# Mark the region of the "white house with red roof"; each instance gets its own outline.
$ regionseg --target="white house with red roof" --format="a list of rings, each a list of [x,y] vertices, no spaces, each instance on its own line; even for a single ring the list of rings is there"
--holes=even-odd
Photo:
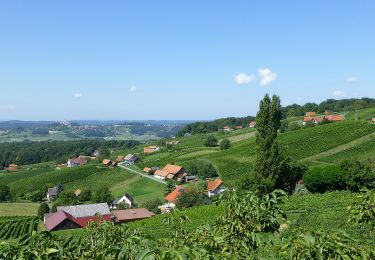
[[[219,178],[216,178],[216,179],[212,181],[208,181],[207,183],[207,187],[208,197],[211,197],[219,194],[225,191],[226,189],[224,185],[224,181]]]

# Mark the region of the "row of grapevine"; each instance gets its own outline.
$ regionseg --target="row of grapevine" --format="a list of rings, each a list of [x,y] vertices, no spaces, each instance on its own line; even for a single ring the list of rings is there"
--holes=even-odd
[[[15,218],[9,218],[9,220],[2,219],[2,221],[0,221],[0,240],[15,239],[19,238],[26,235],[31,235],[34,230],[36,232],[39,221],[37,217],[17,217]]]

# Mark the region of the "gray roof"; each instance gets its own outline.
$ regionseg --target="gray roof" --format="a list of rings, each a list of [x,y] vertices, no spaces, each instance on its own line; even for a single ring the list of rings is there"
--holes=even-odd
[[[58,195],[58,191],[59,191],[57,186],[56,186],[52,188],[48,188],[48,191],[47,192],[49,196],[56,196]]]
[[[137,158],[136,157],[136,156],[132,154],[128,154],[124,159],[125,160],[129,160]]]
[[[97,204],[78,205],[74,206],[65,206],[57,207],[57,211],[62,210],[67,213],[73,216],[74,217],[82,217],[95,216],[96,214],[105,215],[109,215],[110,213],[109,207],[108,207],[107,203],[99,203]]]

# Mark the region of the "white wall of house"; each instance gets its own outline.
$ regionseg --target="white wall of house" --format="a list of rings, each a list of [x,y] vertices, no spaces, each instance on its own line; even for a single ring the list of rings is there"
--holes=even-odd
[[[165,180],[165,177],[157,175],[154,175],[154,177],[161,180]]]
[[[221,185],[222,186],[219,186],[216,190],[212,191],[208,191],[208,197],[211,197],[219,194],[225,191],[226,190],[225,187]]]

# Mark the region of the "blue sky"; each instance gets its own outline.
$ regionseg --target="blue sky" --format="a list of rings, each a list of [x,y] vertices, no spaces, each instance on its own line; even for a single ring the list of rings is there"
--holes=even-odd
[[[330,98],[363,97],[375,97],[375,1],[347,1],[343,0],[321,1],[314,0],[298,1],[223,1],[88,1],[13,1],[0,1],[0,120],[18,119],[25,120],[102,119],[211,119],[221,117],[255,115],[260,98],[266,93],[275,93],[281,96],[283,104],[317,102]]]

